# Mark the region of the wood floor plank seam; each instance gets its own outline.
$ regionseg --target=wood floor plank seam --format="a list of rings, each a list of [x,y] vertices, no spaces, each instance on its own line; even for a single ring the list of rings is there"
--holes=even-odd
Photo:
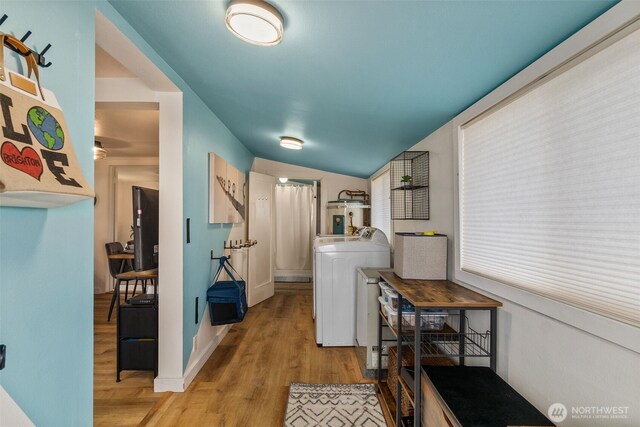
[[[124,371],[120,383],[115,383],[115,318],[109,324],[106,320],[111,294],[95,295],[94,386],[94,426],[126,426],[130,425],[159,426],[264,427],[281,427],[283,422],[290,383],[364,383],[373,381],[362,377],[353,347],[324,348],[316,346],[312,315],[312,289],[310,284],[277,284],[275,297],[249,309],[244,321],[233,326],[197,375],[188,389],[182,393],[153,393],[153,376],[150,372]]]

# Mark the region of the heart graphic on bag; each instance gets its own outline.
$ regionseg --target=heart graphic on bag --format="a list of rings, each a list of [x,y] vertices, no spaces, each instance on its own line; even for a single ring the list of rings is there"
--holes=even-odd
[[[30,147],[26,147],[21,151],[11,142],[5,141],[0,149],[0,156],[3,162],[9,166],[27,174],[31,176],[39,181],[43,171],[43,167],[42,162],[36,151]]]

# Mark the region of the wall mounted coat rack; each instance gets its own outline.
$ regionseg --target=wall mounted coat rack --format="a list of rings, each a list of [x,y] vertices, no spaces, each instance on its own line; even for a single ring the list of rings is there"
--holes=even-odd
[[[253,246],[259,243],[255,240],[248,240],[244,242],[241,239],[240,241],[236,240],[235,243],[232,241],[224,241],[223,244],[225,250],[237,249],[248,248]]]
[[[5,46],[11,50],[25,57],[32,55],[35,59],[37,64],[41,67],[46,68],[52,65],[52,63],[46,61],[44,56],[46,53],[52,46],[51,44],[47,44],[45,48],[39,53],[31,49],[26,53],[22,53],[17,49],[9,42],[5,41]],[[29,29],[20,40],[24,43],[31,35],[32,33]],[[0,19],[0,27],[5,22],[8,17],[7,13],[3,15]]]

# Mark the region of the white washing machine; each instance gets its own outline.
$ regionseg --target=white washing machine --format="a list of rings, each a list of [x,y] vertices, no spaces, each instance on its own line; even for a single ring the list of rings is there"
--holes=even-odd
[[[313,292],[312,296],[313,300],[312,314],[312,318],[315,319],[316,317],[316,287],[315,285],[316,281],[315,277],[316,277],[315,269],[316,265],[315,258],[315,248],[319,245],[326,242],[339,242],[355,240],[360,238],[360,234],[354,236],[352,235],[343,235],[323,234],[319,234],[314,238],[313,247],[314,249],[312,267],[313,271],[312,272]]]
[[[357,268],[362,266],[371,267],[388,268],[390,264],[390,246],[384,233],[377,229],[369,227],[361,230],[358,238],[332,237],[317,238],[314,242],[314,305],[316,332],[316,343],[325,346],[356,346],[356,290]]]

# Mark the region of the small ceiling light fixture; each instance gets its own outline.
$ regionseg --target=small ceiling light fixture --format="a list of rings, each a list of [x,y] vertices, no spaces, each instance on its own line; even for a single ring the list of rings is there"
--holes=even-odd
[[[228,29],[239,38],[251,44],[262,46],[274,46],[281,42],[283,35],[283,17],[276,8],[262,0],[232,0],[227,8],[225,20]]]
[[[287,182],[288,180],[288,178],[284,177],[280,177],[279,180],[279,182],[283,184]]]
[[[101,142],[97,140],[94,140],[93,154],[94,160],[94,161],[97,160],[102,159],[107,157],[107,152],[102,146]]]
[[[303,141],[299,139],[291,137],[283,136],[284,137],[280,137],[280,146],[284,148],[296,150],[301,150],[303,147]]]

